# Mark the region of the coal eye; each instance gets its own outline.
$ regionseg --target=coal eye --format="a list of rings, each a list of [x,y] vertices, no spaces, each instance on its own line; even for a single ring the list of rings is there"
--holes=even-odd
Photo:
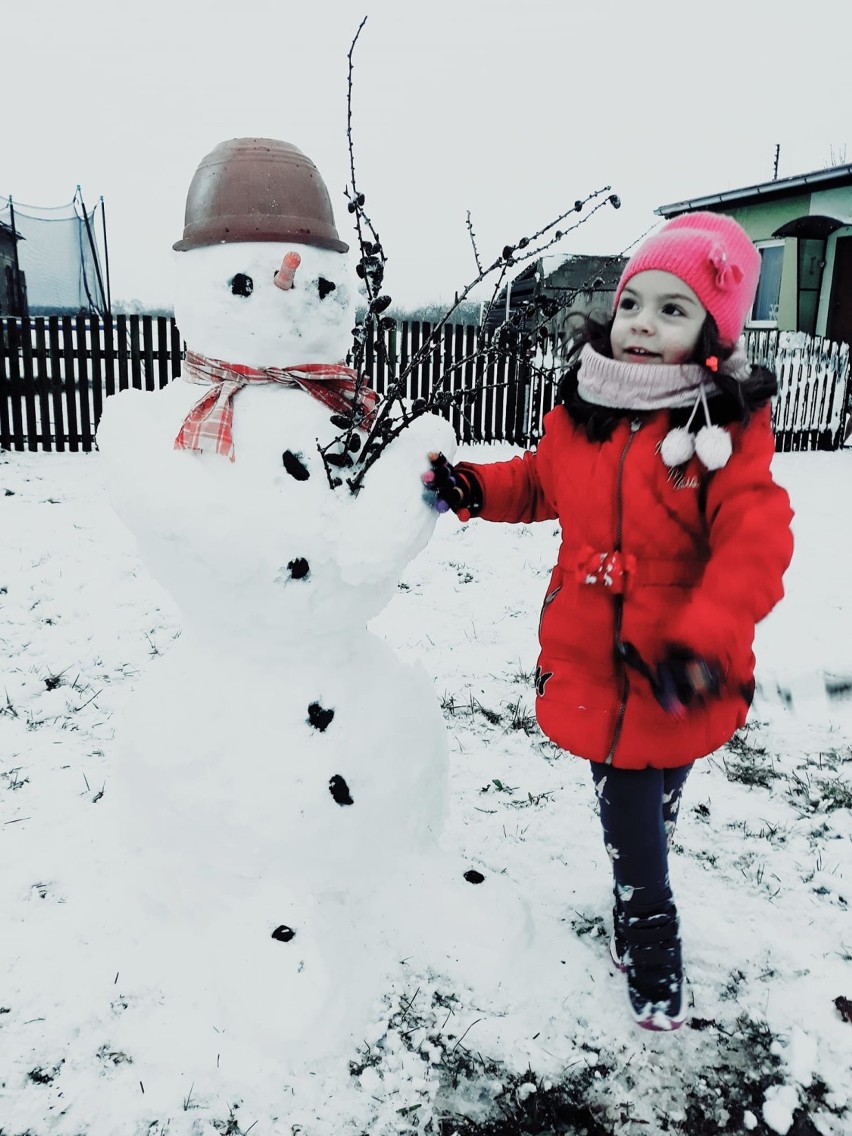
[[[319,296],[322,301],[328,294],[336,289],[336,284],[324,278],[320,277],[319,278],[317,283],[318,285]]]
[[[252,294],[254,285],[251,277],[242,273],[237,273],[229,282],[230,289],[234,295],[247,297]]]

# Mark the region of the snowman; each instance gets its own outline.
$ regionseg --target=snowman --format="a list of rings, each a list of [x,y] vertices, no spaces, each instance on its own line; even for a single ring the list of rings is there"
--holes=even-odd
[[[170,1023],[194,1021],[221,1034],[246,1034],[316,1053],[355,1035],[398,958],[422,945],[427,896],[444,891],[442,914],[470,912],[463,864],[438,849],[447,799],[447,741],[433,686],[422,665],[407,666],[366,625],[394,596],[400,574],[433,532],[435,514],[423,498],[420,476],[429,449],[452,455],[456,442],[449,424],[432,414],[419,417],[380,455],[354,493],[347,480],[357,468],[376,398],[342,362],[350,345],[357,288],[324,183],[312,161],[291,144],[269,139],[238,139],[220,144],[201,162],[189,188],[184,235],[177,245],[176,319],[187,346],[182,375],[159,392],[124,391],[108,399],[97,435],[114,507],[136,537],[142,559],[179,607],[182,634],[136,685],[118,728],[109,797],[120,842],[140,911],[132,964],[163,990]],[[523,922],[513,911],[508,936],[520,935]]]

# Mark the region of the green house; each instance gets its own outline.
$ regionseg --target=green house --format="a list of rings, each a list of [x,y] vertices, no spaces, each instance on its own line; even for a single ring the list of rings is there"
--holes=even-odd
[[[758,247],[763,263],[756,299],[747,327],[797,331],[852,344],[852,165],[844,165],[664,205],[654,211],[665,218],[700,210],[727,213],[741,224]]]

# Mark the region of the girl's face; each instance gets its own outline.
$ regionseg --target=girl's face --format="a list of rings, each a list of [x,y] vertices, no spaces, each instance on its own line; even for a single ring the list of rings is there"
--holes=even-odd
[[[706,311],[691,288],[674,274],[657,270],[646,270],[631,277],[621,293],[610,336],[613,358],[618,361],[649,363],[677,364],[692,360],[705,320]]]

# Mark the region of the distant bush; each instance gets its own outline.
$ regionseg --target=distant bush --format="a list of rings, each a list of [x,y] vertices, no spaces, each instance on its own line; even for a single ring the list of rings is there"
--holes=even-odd
[[[160,307],[148,304],[136,298],[121,300],[114,300],[111,305],[112,315],[146,315],[154,317],[173,317],[174,313],[173,309],[168,307]]]
[[[383,314],[392,318],[398,322],[419,321],[433,324],[438,322],[445,316],[450,305],[447,303],[436,302],[413,307],[405,307],[393,305]],[[461,303],[454,311],[450,321],[454,324],[479,325],[480,319],[481,305],[479,301],[468,300]],[[362,322],[366,314],[366,305],[359,304],[356,314],[357,321]]]

